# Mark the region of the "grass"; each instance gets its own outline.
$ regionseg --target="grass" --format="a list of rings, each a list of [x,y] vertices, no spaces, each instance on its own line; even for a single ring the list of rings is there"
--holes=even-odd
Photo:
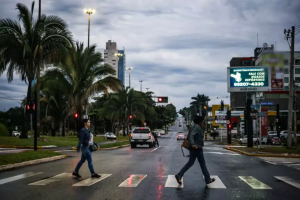
[[[40,146],[54,145],[59,147],[72,146],[76,146],[78,143],[78,138],[75,136],[56,137],[46,136],[40,136],[42,137],[38,138],[37,145]],[[21,139],[17,137],[0,137],[0,145],[4,145],[23,146],[33,146],[33,137],[26,139]],[[94,137],[94,141],[98,143],[109,141],[110,141],[101,136],[97,137]],[[122,137],[124,136],[117,136],[117,141],[124,140],[128,140],[128,136]]]
[[[28,161],[38,159],[62,155],[62,154],[56,152],[43,150],[39,150],[41,151],[27,151],[18,153],[10,154],[0,155],[0,166],[3,165],[18,163],[25,162],[23,161]]]
[[[300,154],[300,147],[293,147],[292,149],[288,149],[285,147],[266,147],[259,149],[258,147],[259,152],[276,153],[280,154],[284,153],[291,154]],[[243,148],[237,148],[240,150],[245,151],[250,153],[255,152],[257,151],[257,147],[247,147]]]
[[[120,142],[112,143],[108,144],[100,145],[100,148],[109,148],[113,147],[120,146],[128,144],[130,144],[130,142],[128,141],[122,141],[124,142]]]

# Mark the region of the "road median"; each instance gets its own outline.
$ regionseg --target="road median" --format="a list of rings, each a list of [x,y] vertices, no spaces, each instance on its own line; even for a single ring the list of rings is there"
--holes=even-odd
[[[44,150],[40,150],[42,151],[28,151],[12,154],[10,154],[0,155],[0,171],[5,170],[21,167],[31,165],[62,159],[66,157],[67,156],[56,152]]]
[[[294,158],[300,158],[300,153],[298,153],[300,150],[299,148],[293,149],[287,149],[283,147],[271,147],[263,148],[258,151],[257,151],[256,147],[250,147],[252,148],[246,147],[241,149],[243,150],[240,150],[240,148],[236,148],[231,146],[227,146],[223,148],[229,150],[236,152],[249,156],[264,157],[275,157]]]

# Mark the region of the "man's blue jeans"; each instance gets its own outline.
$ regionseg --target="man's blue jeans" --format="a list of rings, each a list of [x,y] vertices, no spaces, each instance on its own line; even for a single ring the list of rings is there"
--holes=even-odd
[[[181,170],[178,174],[181,177],[183,177],[184,173],[193,165],[197,157],[199,163],[202,170],[202,172],[204,176],[206,184],[210,183],[211,180],[210,175],[207,169],[203,153],[203,149],[202,148],[200,149],[191,149],[189,150],[190,154],[189,156],[189,160],[186,164]]]
[[[92,175],[96,173],[95,172],[93,166],[92,156],[90,151],[88,147],[84,147],[81,149],[82,153],[81,159],[78,163],[75,169],[75,172],[78,173],[80,168],[81,168],[82,164],[87,160],[88,162],[88,166],[90,171]]]

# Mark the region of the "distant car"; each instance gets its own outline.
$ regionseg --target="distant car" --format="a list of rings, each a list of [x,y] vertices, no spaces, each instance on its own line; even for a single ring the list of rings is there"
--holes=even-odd
[[[185,135],[181,132],[178,132],[177,135],[177,140],[184,140],[185,139]]]
[[[116,135],[115,137],[114,133],[108,132],[106,133],[105,133],[104,137],[106,138],[104,139],[116,140]]]
[[[263,138],[263,143],[268,144],[266,145],[270,144],[272,145],[276,144],[281,145],[281,139],[279,137],[275,136],[265,136],[265,138]]]
[[[268,136],[277,136],[277,131],[269,131],[268,134]]]
[[[136,127],[130,135],[130,140],[131,148],[135,148],[137,144],[138,145],[145,145],[143,144],[149,145],[149,148],[151,148],[155,146],[156,144],[155,138],[153,136],[151,132],[150,128],[146,127]]]
[[[239,141],[239,144],[243,145],[241,144],[247,144],[248,139],[247,136],[248,135],[244,135]],[[255,135],[253,135],[253,143],[256,144],[257,144],[257,140],[260,139]]]
[[[161,133],[158,131],[154,131],[155,134],[156,132],[157,137],[161,137]]]
[[[280,133],[280,138],[283,139],[285,139],[283,138],[287,139],[288,131],[286,130],[282,131]],[[300,137],[300,134],[298,133],[297,132],[296,137]],[[294,138],[294,133],[292,130],[292,138]]]
[[[16,131],[12,131],[12,136],[19,137],[21,135],[20,132]]]

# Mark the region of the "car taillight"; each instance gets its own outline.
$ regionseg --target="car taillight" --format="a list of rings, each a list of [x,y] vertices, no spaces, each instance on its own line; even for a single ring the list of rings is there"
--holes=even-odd
[[[148,134],[149,138],[150,140],[151,138],[151,134]]]
[[[274,141],[274,139],[271,140]]]

